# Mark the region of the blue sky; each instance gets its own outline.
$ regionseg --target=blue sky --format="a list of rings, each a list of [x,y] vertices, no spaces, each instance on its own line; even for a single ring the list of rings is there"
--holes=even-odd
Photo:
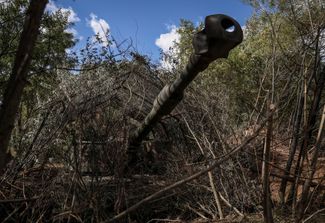
[[[238,0],[140,0],[118,0],[114,1],[110,0],[51,0],[48,10],[55,10],[62,8],[70,13],[69,19],[76,24],[70,31],[75,33],[75,36],[80,40],[77,47],[84,45],[87,37],[93,36],[95,32],[101,33],[105,30],[109,30],[110,35],[119,41],[131,38],[138,51],[149,56],[155,60],[159,60],[159,49],[166,50],[173,41],[177,39],[176,29],[181,18],[187,19],[197,23],[203,20],[205,16],[219,13],[226,14],[233,17],[243,26],[252,13],[252,8]]]

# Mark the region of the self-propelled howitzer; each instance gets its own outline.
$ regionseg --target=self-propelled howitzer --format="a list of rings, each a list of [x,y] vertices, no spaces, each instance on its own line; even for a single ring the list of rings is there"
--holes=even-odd
[[[205,19],[205,26],[203,30],[195,34],[193,40],[194,53],[190,57],[187,66],[177,79],[170,85],[166,85],[161,91],[153,103],[153,108],[139,127],[131,134],[127,154],[128,152],[128,161],[129,165],[135,164],[137,160],[137,152],[142,142],[159,120],[164,116],[169,114],[183,98],[183,93],[185,89],[197,75],[200,72],[206,69],[209,65],[212,62],[218,58],[227,58],[229,51],[242,42],[243,38],[243,34],[240,24],[232,18],[228,16],[220,14],[207,16]]]

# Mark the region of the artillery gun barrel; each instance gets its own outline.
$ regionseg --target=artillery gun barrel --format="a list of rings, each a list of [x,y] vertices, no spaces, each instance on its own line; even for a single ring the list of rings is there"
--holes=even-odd
[[[194,53],[190,57],[188,64],[184,70],[176,80],[170,85],[166,85],[161,91],[153,103],[153,108],[139,127],[131,134],[127,154],[128,152],[128,163],[132,165],[137,161],[137,157],[136,153],[142,142],[150,132],[157,122],[164,116],[169,114],[183,98],[183,93],[185,89],[199,73],[206,69],[209,65],[212,62],[218,58],[227,58],[229,51],[242,42],[243,38],[243,34],[240,24],[232,18],[228,16],[220,14],[207,16],[205,19],[205,28],[201,31],[195,34],[193,40]]]

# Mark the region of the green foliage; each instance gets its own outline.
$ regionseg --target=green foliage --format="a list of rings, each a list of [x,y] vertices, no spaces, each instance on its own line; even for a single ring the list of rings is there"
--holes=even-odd
[[[67,67],[72,66],[75,62],[74,58],[68,55],[66,50],[74,46],[75,42],[73,35],[66,30],[73,25],[68,23],[68,15],[59,10],[55,12],[46,12],[43,16],[39,35],[33,52],[31,65],[28,73],[27,84],[24,91],[20,105],[16,126],[13,136],[12,145],[17,148],[23,135],[29,130],[24,127],[31,116],[35,116],[35,109],[50,98],[54,89],[58,86],[57,67]],[[16,53],[19,44],[21,31],[22,31],[25,18],[26,11],[29,4],[29,0],[15,0],[13,1],[8,1],[4,4],[0,4],[0,103],[8,80],[11,73]]]
[[[194,24],[190,21],[182,19],[180,22],[180,26],[178,30],[177,31],[180,35],[181,37],[179,41],[180,42],[175,43],[175,47],[177,48],[177,57],[179,64],[179,66],[183,67],[187,64],[190,54],[193,53],[193,48],[191,42],[192,42],[192,38],[194,34],[198,29],[198,28],[194,26]]]
[[[58,11],[55,13],[46,13],[42,21],[40,33],[37,44],[33,53],[33,59],[29,74],[31,76],[30,83],[25,92],[38,90],[39,88],[41,94],[42,90],[50,90],[49,87],[55,83],[56,74],[55,70],[57,66],[73,64],[73,59],[68,56],[65,50],[72,47],[75,43],[73,35],[65,31],[71,24],[68,23],[67,16]],[[24,0],[17,0],[4,4],[0,4],[0,93],[3,92],[6,82],[10,74],[16,52],[19,42],[20,35],[24,21],[25,11],[28,5],[28,1]]]
[[[291,103],[287,97],[291,91],[296,92],[298,86],[302,79],[301,68],[298,64],[308,67],[314,59],[317,36],[315,33],[318,27],[324,30],[323,22],[325,13],[323,7],[319,7],[319,1],[308,1],[307,5],[300,1],[291,2],[278,0],[280,1],[244,1],[255,7],[256,12],[248,21],[244,29],[244,42],[232,50],[227,60],[219,60],[210,65],[210,67],[200,75],[195,82],[194,86],[202,91],[205,91],[207,95],[211,95],[215,92],[222,93],[229,102],[223,109],[225,113],[230,115],[233,122],[239,124],[247,119],[254,110],[263,110],[264,103],[267,97],[272,98],[272,101],[281,105],[287,105]],[[178,68],[183,69],[189,56],[192,52],[192,47],[191,43],[193,34],[203,27],[195,27],[193,23],[189,21],[182,20],[178,32],[180,35],[180,41],[176,45],[175,56],[178,60]],[[307,69],[307,73],[313,69]]]

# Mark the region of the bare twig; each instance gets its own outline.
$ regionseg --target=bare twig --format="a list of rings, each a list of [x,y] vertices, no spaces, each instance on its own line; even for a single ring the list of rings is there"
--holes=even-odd
[[[217,206],[218,212],[220,219],[222,219],[224,218],[222,209],[221,204],[219,197],[219,192],[217,190],[216,185],[215,187],[213,176],[211,171],[209,171],[208,174],[210,184],[214,197],[215,201]],[[199,147],[202,154],[204,157],[204,151],[199,142],[193,131],[190,127],[188,123],[184,117],[184,120],[188,128],[195,140],[198,146]],[[213,158],[216,159],[215,155],[212,151]]]
[[[4,200],[0,200],[0,204],[13,203],[20,203],[24,202],[33,201],[37,200],[39,197],[34,197],[32,198],[16,199]]]
[[[229,159],[235,154],[239,152],[245,148],[250,142],[258,136],[261,130],[262,130],[269,119],[269,117],[264,121],[263,121],[259,128],[249,137],[240,145],[229,151],[227,154],[223,155],[216,160],[212,165],[199,172],[179,181],[178,181],[171,185],[166,187],[161,190],[156,192],[137,203],[119,214],[110,219],[104,222],[114,222],[117,220],[122,218],[128,214],[136,210],[146,203],[159,196],[171,190],[181,186],[188,182],[189,182],[207,173],[220,165]]]
[[[307,218],[305,220],[304,219],[302,223],[306,223],[307,222],[320,213],[324,211],[325,211],[325,207],[324,209],[321,209],[315,212]]]
[[[219,193],[219,195],[221,199],[228,207],[233,209],[239,216],[244,217],[244,214],[238,210],[235,206],[231,205],[229,201],[225,198],[223,197],[221,193]]]

